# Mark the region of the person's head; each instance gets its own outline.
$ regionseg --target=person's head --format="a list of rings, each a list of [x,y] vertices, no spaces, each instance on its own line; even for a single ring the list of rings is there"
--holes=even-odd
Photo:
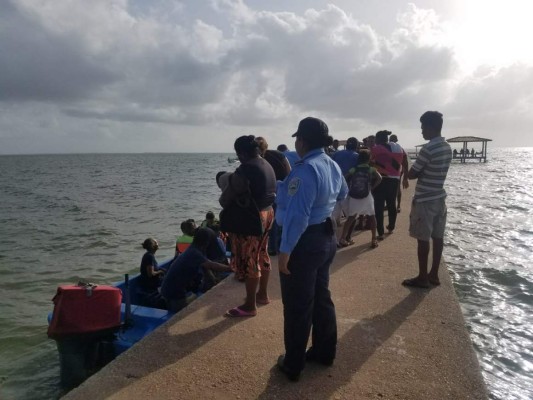
[[[307,117],[299,122],[298,129],[291,137],[296,137],[295,147],[299,156],[302,157],[310,151],[320,148],[331,146],[333,142],[333,138],[328,135],[329,130],[325,122],[317,118],[311,117]]]
[[[259,144],[256,140],[255,136],[251,135],[243,136],[236,139],[234,144],[234,148],[239,159],[242,162],[258,157],[260,155]]]
[[[392,142],[397,143],[398,141],[397,135],[393,134],[391,135],[390,136],[389,141]]]
[[[259,152],[261,156],[264,156],[268,148],[268,144],[266,140],[262,137],[256,137],[255,139],[259,146]]]
[[[348,150],[357,151],[359,143],[357,139],[355,137],[351,137],[347,139],[346,144],[346,149]]]
[[[213,221],[215,218],[214,212],[210,211],[206,213],[206,220],[209,221]]]
[[[284,144],[280,144],[279,146],[278,144],[277,150],[281,152],[285,152],[288,151],[288,147]]]
[[[196,232],[193,239],[192,244],[193,245],[201,250],[205,252],[210,242],[214,237],[214,233],[212,230],[204,228],[199,228]]]
[[[375,143],[379,145],[380,144],[384,144],[388,143],[389,139],[388,138],[391,133],[391,132],[386,130],[382,130],[382,131],[377,132],[375,136]]]
[[[195,221],[193,219],[189,219],[187,220],[182,222],[180,227],[183,233],[184,234],[190,236],[194,236],[195,231],[196,227]]]
[[[370,151],[366,149],[363,149],[359,151],[358,164],[368,164],[368,163],[370,160]]]
[[[373,135],[371,135],[366,138],[367,140],[367,146],[368,148],[372,148],[375,144],[375,136]]]
[[[334,138],[332,145],[332,147],[336,150],[338,149],[339,145],[339,140],[335,139]]]
[[[441,136],[441,132],[443,124],[443,116],[440,112],[434,111],[426,111],[420,118],[422,133],[425,140],[429,140],[435,137]]]
[[[148,238],[142,243],[142,247],[146,250],[151,253],[155,253],[156,251],[159,247],[157,240],[156,240],[152,238]]]

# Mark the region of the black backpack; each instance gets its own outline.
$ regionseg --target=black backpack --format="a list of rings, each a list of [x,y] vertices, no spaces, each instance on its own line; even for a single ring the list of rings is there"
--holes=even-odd
[[[370,167],[356,167],[355,172],[351,175],[349,189],[349,196],[356,199],[362,199],[368,196],[370,192],[370,185],[371,181],[370,176]]]

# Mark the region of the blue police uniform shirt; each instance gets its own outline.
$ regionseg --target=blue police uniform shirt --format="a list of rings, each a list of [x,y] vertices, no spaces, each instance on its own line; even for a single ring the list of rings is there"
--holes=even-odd
[[[331,157],[338,164],[342,172],[345,176],[351,168],[357,167],[358,163],[358,155],[355,151],[351,150],[341,150],[334,153]]]
[[[315,149],[306,154],[301,160],[297,162],[286,179],[278,183],[276,202],[277,203],[276,222],[283,227],[280,251],[286,253],[291,253],[301,236],[309,225],[321,224],[327,217],[330,217],[336,202],[346,197],[348,190],[347,184],[337,163],[327,156],[322,149]]]
[[[283,153],[289,162],[291,169],[294,168],[295,164],[299,161],[300,161],[300,158],[296,151],[286,151]]]

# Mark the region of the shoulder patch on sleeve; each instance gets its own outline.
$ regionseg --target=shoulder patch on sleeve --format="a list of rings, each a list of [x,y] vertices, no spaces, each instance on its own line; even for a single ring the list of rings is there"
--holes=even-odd
[[[289,181],[288,188],[288,194],[291,196],[295,195],[300,187],[301,181],[299,177],[295,177]]]

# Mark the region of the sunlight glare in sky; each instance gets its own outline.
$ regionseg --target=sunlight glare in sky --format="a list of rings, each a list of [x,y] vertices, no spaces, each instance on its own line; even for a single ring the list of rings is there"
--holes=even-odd
[[[458,25],[453,35],[459,58],[467,69],[472,69],[484,64],[490,64],[496,66],[504,66],[518,62],[524,62],[529,63],[533,62],[533,47],[527,43],[533,36],[533,25],[530,20],[533,13],[533,0],[508,0],[504,1],[482,0],[470,0],[464,2],[458,11],[457,21]]]

